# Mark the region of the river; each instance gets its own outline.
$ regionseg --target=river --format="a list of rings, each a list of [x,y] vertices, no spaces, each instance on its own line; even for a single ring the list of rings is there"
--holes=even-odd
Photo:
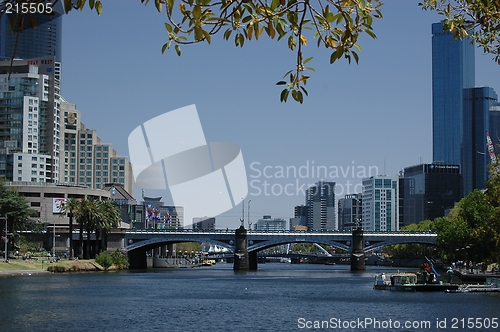
[[[233,273],[231,264],[220,263],[212,267],[175,269],[154,269],[138,272],[133,271],[96,273],[28,275],[0,278],[0,331],[257,331],[328,331],[443,331],[447,330],[490,331],[500,330],[500,294],[473,294],[415,293],[380,291],[372,289],[376,273],[396,271],[391,268],[369,267],[363,272],[350,272],[348,266],[300,265],[273,263],[259,264],[259,271]]]

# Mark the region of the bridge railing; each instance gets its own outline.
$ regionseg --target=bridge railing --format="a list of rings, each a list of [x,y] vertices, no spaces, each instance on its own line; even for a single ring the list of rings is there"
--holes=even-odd
[[[212,230],[204,229],[156,229],[150,228],[152,229],[127,229],[126,232],[129,233],[191,233],[218,234],[235,234],[235,229],[216,229]],[[346,235],[353,233],[350,231],[328,230],[312,230],[308,231],[300,230],[248,230],[248,234],[341,234]],[[365,231],[364,235],[399,235],[397,236],[405,235],[432,234],[436,234],[435,232],[429,231]]]

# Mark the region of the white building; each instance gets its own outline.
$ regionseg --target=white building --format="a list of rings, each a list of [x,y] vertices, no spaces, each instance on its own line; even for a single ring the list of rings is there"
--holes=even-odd
[[[267,215],[260,219],[255,223],[254,228],[257,231],[278,231],[287,230],[287,222],[285,219],[279,218],[271,218],[271,216]]]
[[[398,175],[392,176],[377,175],[362,180],[362,224],[365,231],[399,231],[399,222],[398,218],[399,214],[399,179]]]

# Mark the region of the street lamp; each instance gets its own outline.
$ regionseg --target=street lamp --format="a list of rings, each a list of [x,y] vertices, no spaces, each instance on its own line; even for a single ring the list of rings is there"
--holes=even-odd
[[[5,214],[5,215],[2,219],[6,220],[5,221],[5,249],[4,254],[5,258],[5,262],[8,262],[8,221],[7,214]]]
[[[248,202],[248,210],[247,208],[248,219],[249,231],[251,231],[251,226],[252,224],[250,220],[250,208],[251,198]]]

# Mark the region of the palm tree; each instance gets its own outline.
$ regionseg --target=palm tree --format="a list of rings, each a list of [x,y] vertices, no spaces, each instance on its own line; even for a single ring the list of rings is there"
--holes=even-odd
[[[78,221],[80,217],[79,210],[79,201],[73,198],[69,198],[66,202],[64,209],[67,214],[69,218],[69,234],[70,238],[69,245],[70,259],[74,258],[73,245],[72,237],[73,231],[73,218],[77,219]],[[76,256],[78,256],[79,252],[78,253],[77,251]]]
[[[97,208],[99,213],[99,217],[96,221],[94,227],[96,238],[94,249],[94,253],[96,254],[100,251],[106,249],[106,237],[107,233],[110,229],[114,227],[118,227],[121,220],[121,212],[117,205],[114,201],[108,200],[98,201]],[[100,246],[100,250],[98,250],[98,239],[100,239]]]

